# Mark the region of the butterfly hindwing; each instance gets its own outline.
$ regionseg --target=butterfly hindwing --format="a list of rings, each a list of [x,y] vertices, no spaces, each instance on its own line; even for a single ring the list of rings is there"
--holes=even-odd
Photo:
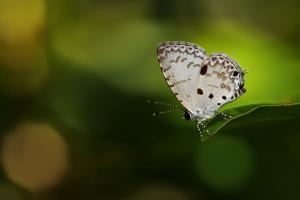
[[[205,109],[207,115],[211,115],[215,113],[221,106],[234,100],[244,93],[243,86],[243,73],[238,64],[238,63],[225,54],[221,53],[214,53],[204,60],[201,66],[200,72],[195,85],[194,91],[198,91],[201,90],[201,93],[194,94],[195,101],[197,102],[194,106],[194,110],[197,112],[201,110]]]

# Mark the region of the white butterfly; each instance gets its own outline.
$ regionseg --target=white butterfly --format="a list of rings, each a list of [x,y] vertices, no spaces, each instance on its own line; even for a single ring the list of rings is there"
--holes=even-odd
[[[200,133],[205,126],[203,122],[214,116],[220,107],[240,97],[246,91],[244,87],[244,73],[238,63],[224,53],[214,53],[208,56],[203,48],[191,43],[174,41],[159,43],[157,50],[159,64],[162,72],[168,85],[178,100],[185,108],[184,118],[188,120],[193,119],[197,121],[198,128]]]

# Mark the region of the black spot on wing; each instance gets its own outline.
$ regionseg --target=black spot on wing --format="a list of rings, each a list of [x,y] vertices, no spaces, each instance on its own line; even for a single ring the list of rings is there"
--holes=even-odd
[[[242,89],[244,87],[244,83],[240,85],[239,88]]]
[[[197,92],[199,95],[203,95],[203,91],[200,87],[199,89],[198,87]]]
[[[205,75],[207,73],[207,69],[208,67],[209,66],[205,65],[201,67],[200,73],[201,75]]]

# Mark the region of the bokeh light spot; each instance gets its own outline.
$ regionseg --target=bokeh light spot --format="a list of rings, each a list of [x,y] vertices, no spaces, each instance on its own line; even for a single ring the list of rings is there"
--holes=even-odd
[[[27,1],[19,0],[0,0],[0,39],[8,43],[14,43],[22,41],[26,41],[30,40],[38,35],[40,30],[43,29],[45,17],[45,4],[44,0],[25,0]]]
[[[199,149],[196,159],[196,164],[199,175],[202,181],[208,185],[215,188],[222,190],[230,190],[237,189],[244,185],[247,181],[250,175],[253,168],[253,161],[252,154],[251,150],[249,146],[246,142],[242,140],[237,138],[220,136],[213,138],[202,145]]]
[[[58,132],[48,125],[43,123],[24,122],[16,127],[16,128],[7,134],[3,141],[1,156],[3,166],[7,176],[13,181],[31,191],[39,191],[47,189],[56,185],[60,181],[67,170],[68,166],[68,156],[67,147],[65,141],[58,133]]]
[[[47,56],[45,48],[42,43],[45,23],[45,4],[44,0],[30,0],[26,1],[16,0],[2,0],[0,3],[0,64],[0,92],[14,96],[31,95],[39,90],[48,76]]]

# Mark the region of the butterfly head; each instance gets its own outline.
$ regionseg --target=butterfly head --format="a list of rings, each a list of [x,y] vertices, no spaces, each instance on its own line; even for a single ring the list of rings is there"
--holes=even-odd
[[[192,118],[190,113],[186,110],[185,109],[183,116],[184,119],[186,120],[190,120]]]
[[[192,113],[190,111],[186,110],[184,111],[183,118],[186,120],[191,120],[202,121],[211,117],[216,113],[215,110],[208,110],[207,108],[203,108],[202,112]]]

